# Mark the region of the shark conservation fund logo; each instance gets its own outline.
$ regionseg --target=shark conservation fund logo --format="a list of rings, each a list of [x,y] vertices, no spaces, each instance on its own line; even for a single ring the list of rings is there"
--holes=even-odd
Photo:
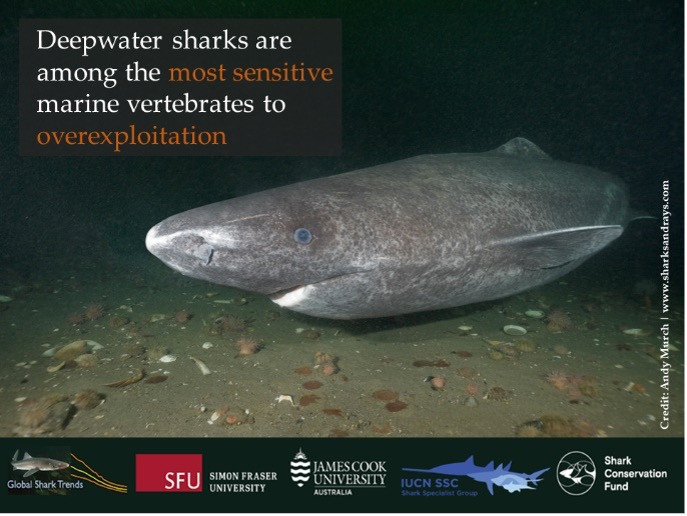
[[[485,484],[489,493],[494,495],[494,485],[512,494],[524,490],[534,490],[542,479],[542,475],[551,468],[546,468],[530,473],[522,473],[511,470],[512,463],[495,465],[493,460],[484,466],[476,465],[473,455],[464,461],[440,465],[429,469],[409,468],[402,468],[402,471],[410,473],[422,473],[423,475],[404,476],[401,480],[402,496],[478,496],[478,491],[473,488],[474,482],[464,486],[461,477],[468,478],[474,481]]]
[[[595,482],[596,478],[596,467],[594,461],[585,453],[578,451],[574,451],[568,453],[561,458],[556,469],[558,482],[562,490],[568,494],[573,496],[577,496],[585,494],[591,489]]]
[[[353,496],[358,489],[385,488],[386,477],[387,473],[386,466],[386,461],[376,460],[314,460],[309,457],[300,449],[290,462],[290,472],[292,481],[300,488],[312,489],[312,494],[319,496]]]
[[[203,488],[202,454],[136,454],[136,492],[202,492]]]

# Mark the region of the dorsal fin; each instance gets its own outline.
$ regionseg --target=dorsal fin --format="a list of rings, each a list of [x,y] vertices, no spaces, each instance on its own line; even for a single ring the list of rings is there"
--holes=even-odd
[[[510,140],[504,144],[488,153],[504,156],[525,158],[532,159],[551,160],[551,157],[543,151],[536,145],[523,137],[517,137]]]

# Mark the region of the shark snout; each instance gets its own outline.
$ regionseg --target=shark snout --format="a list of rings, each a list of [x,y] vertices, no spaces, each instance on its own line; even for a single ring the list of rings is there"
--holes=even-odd
[[[161,222],[149,230],[145,240],[147,249],[167,266],[184,275],[195,278],[220,284],[228,284],[245,288],[253,287],[247,273],[247,263],[250,263],[250,247],[246,246],[246,237],[241,235],[241,228],[235,225],[216,224],[210,225],[203,225],[172,217]]]
[[[158,257],[157,251],[159,247],[160,242],[158,238],[158,225],[154,226],[147,232],[145,240],[145,245],[149,252]]]
[[[187,229],[178,230],[170,232],[165,230],[163,222],[150,229],[147,234],[145,240],[147,249],[167,265],[182,272],[186,272],[198,266],[207,266],[211,264],[216,251],[216,247],[211,240],[199,232]]]

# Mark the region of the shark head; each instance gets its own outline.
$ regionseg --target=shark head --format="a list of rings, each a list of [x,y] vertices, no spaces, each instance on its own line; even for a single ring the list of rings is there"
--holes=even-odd
[[[366,254],[365,242],[370,230],[354,213],[354,207],[343,199],[330,195],[314,195],[294,185],[208,205],[175,215],[152,227],[146,236],[146,245],[149,251],[171,268],[187,276],[268,296],[279,304],[296,310],[318,298],[319,291],[334,291],[343,297],[348,290],[347,285],[360,280],[356,276],[371,273],[378,264]],[[349,245],[351,241],[363,242],[356,246]]]

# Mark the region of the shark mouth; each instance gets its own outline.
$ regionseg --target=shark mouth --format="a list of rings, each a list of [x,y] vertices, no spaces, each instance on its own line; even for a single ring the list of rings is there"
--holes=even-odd
[[[276,302],[283,297],[288,295],[298,290],[303,288],[308,285],[297,285],[292,287],[280,290],[268,295],[268,296],[272,301]]]
[[[270,299],[278,305],[282,307],[287,308],[298,305],[307,298],[307,291],[312,285],[298,285],[293,287],[279,291],[273,294],[269,295]]]
[[[349,276],[363,274],[371,271],[373,269],[363,269],[335,276],[316,282],[308,284],[301,284],[277,291],[269,295],[270,299],[277,304],[285,308],[289,308],[298,305],[308,298],[308,294],[319,285],[340,280]]]

